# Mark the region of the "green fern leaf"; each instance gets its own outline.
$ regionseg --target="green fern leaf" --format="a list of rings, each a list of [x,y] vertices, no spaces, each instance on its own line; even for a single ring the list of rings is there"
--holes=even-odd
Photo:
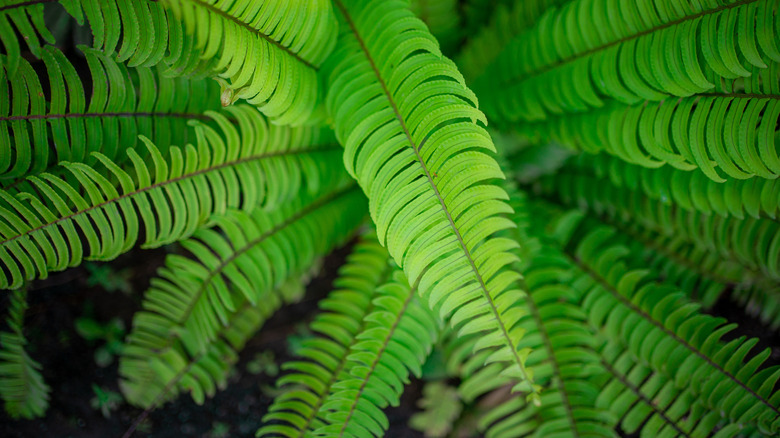
[[[525,134],[538,141],[553,141],[591,153],[606,152],[628,162],[650,168],[657,168],[665,163],[682,170],[698,169],[715,182],[725,182],[725,177],[747,179],[756,176],[773,180],[780,175],[780,159],[774,145],[780,113],[780,99],[771,96],[763,97],[738,93],[733,95],[701,96],[664,100],[659,103],[644,103],[631,106],[611,102],[598,110],[573,116],[557,117],[544,122],[527,125],[522,128]]]
[[[30,419],[43,416],[48,408],[50,387],[46,385],[40,372],[41,365],[31,358],[25,349],[27,342],[23,333],[23,325],[24,313],[27,308],[27,291],[24,287],[10,293],[10,301],[7,320],[11,332],[0,332],[0,397],[4,402],[5,409],[9,416],[15,419],[22,418]]]
[[[93,47],[109,55],[115,53],[120,62],[127,62],[130,67],[142,66],[149,67],[165,62],[169,65],[177,67],[181,74],[186,71],[189,75],[203,69],[201,61],[190,52],[192,42],[183,33],[180,23],[173,20],[157,2],[145,0],[124,0],[116,2],[89,0],[59,0],[59,4],[81,25],[87,22],[93,36]],[[8,55],[9,71],[14,73],[20,61],[19,43],[10,26],[4,25],[10,16],[34,56],[41,57],[40,39],[50,43],[55,43],[44,21],[44,4],[56,1],[50,0],[44,2],[34,1],[2,0],[0,4],[0,27],[3,31],[0,37]]]
[[[399,269],[393,273],[393,279],[379,288],[373,302],[374,310],[365,317],[365,328],[356,336],[357,342],[351,346],[345,374],[332,385],[330,394],[320,409],[325,425],[314,431],[314,436],[345,437],[359,437],[382,436],[389,426],[387,418],[381,410],[389,405],[397,407],[401,393],[410,373],[420,378],[422,366],[439,334],[439,323],[434,315],[416,296],[416,291],[408,286],[408,282]]]
[[[266,307],[268,296],[288,278],[300,277],[311,267],[317,257],[324,256],[335,246],[344,242],[363,219],[364,200],[358,189],[348,187],[336,187],[317,198],[305,195],[270,213],[256,207],[251,215],[234,209],[216,220],[215,230],[200,230],[190,239],[182,242],[182,246],[192,254],[192,258],[171,255],[145,295],[143,310],[136,315],[120,364],[124,392],[132,403],[147,406],[156,396],[149,388],[147,380],[157,361],[166,362],[166,356],[183,347],[192,358],[208,350],[226,326],[230,325],[237,308],[245,301],[251,306]],[[338,215],[339,210],[355,212],[347,217]]]
[[[716,77],[730,79],[750,76],[750,67],[765,68],[768,61],[780,61],[780,43],[775,32],[777,3],[773,0],[731,0],[724,2],[711,0],[694,4],[676,1],[669,4],[646,0],[611,6],[586,0],[576,0],[558,8],[549,9],[532,29],[516,37],[474,85],[485,104],[485,109],[491,119],[511,122],[541,120],[551,115],[585,111],[603,106],[608,99],[616,99],[626,104],[636,104],[643,100],[658,101],[670,96],[688,96],[710,90],[715,86],[708,78]]]
[[[336,22],[330,2],[323,0],[296,2],[281,0],[268,1],[258,4],[245,0],[240,1],[164,0],[163,2],[184,25],[186,31],[194,35],[194,50],[201,52],[201,58],[210,59],[212,72],[220,78],[223,85],[222,104],[228,105],[239,99],[245,99],[279,124],[301,125],[308,121],[314,112],[320,93],[315,71],[335,44]]]
[[[146,408],[160,406],[163,402],[175,399],[180,392],[188,392],[197,404],[203,404],[205,398],[213,396],[217,390],[226,388],[230,369],[238,360],[238,353],[269,317],[284,304],[295,301],[302,295],[303,287],[300,279],[290,278],[277,289],[264,295],[264,299],[254,305],[236,295],[235,308],[228,323],[220,327],[214,338],[202,348],[194,350],[181,339],[175,339],[163,350],[150,350],[146,347],[139,347],[142,341],[131,339],[123,352],[123,360],[120,364],[120,387],[127,400],[131,403]],[[146,356],[132,357],[135,353],[144,352]]]
[[[476,348],[493,351],[488,361],[507,363],[503,373],[518,381],[517,390],[537,394],[523,362],[529,351],[517,349],[522,332],[515,324],[524,312],[515,302],[524,293],[515,287],[519,275],[503,268],[514,259],[506,250],[516,244],[501,239],[485,240],[497,231],[512,226],[511,222],[496,214],[511,211],[502,201],[507,196],[500,188],[489,183],[503,176],[496,163],[486,152],[495,150],[488,134],[476,121],[486,122],[476,106],[476,97],[466,86],[451,61],[441,55],[435,41],[421,22],[410,14],[402,2],[337,2],[336,6],[344,23],[338,44],[325,69],[328,85],[327,107],[334,120],[337,137],[345,147],[344,160],[347,169],[358,181],[368,197],[371,216],[377,226],[378,238],[405,273],[410,282],[444,316],[450,316],[463,334],[484,333],[484,339]]]
[[[514,218],[518,225],[513,237],[525,243],[519,258],[525,261],[517,264],[516,269],[524,273],[528,298],[522,300],[521,305],[529,309],[529,314],[518,321],[526,332],[520,346],[531,349],[526,365],[533,368],[536,382],[542,386],[540,407],[512,395],[504,402],[484,413],[478,420],[478,428],[488,437],[549,436],[614,436],[612,429],[614,421],[607,411],[596,407],[593,400],[600,389],[589,381],[603,371],[598,367],[595,332],[588,326],[585,313],[579,308],[581,293],[568,284],[572,277],[570,263],[545,233],[533,229],[528,212],[531,210],[524,195],[513,192],[511,200],[517,213]],[[481,367],[477,358],[470,357],[459,368],[463,380],[458,391],[465,400],[473,400],[480,396],[507,398],[506,386],[512,382],[500,377],[500,370],[493,364]],[[470,342],[479,342],[477,337]]]
[[[58,271],[77,264],[84,258],[91,260],[110,260],[134,246],[143,223],[146,238],[143,247],[155,247],[185,238],[211,221],[213,213],[222,213],[229,207],[249,210],[261,203],[269,210],[295,197],[303,186],[311,193],[318,191],[319,186],[344,175],[335,164],[337,152],[327,145],[327,131],[309,128],[270,127],[255,109],[245,106],[231,109],[229,113],[236,118],[238,127],[233,126],[225,117],[217,113],[207,113],[219,125],[217,130],[196,122],[197,145],[183,148],[171,147],[168,159],[163,158],[159,150],[144,138],[154,171],[132,150],[127,150],[133,165],[125,171],[100,154],[96,155],[103,168],[93,168],[77,163],[66,163],[62,166],[72,174],[78,186],[73,187],[63,179],[46,173],[28,180],[43,195],[40,199],[28,193],[11,194],[0,190],[2,218],[0,225],[0,259],[10,271],[0,274],[0,288],[16,288],[26,279],[45,278],[49,271]],[[87,245],[80,240],[83,233]]]
[[[373,311],[372,299],[376,297],[377,288],[388,280],[392,271],[387,252],[376,240],[375,235],[370,234],[363,237],[355,247],[340,271],[340,275],[334,282],[335,289],[318,305],[322,311],[310,325],[312,331],[319,333],[319,337],[305,342],[298,354],[304,359],[285,363],[282,368],[292,371],[277,381],[277,385],[286,391],[275,399],[267,415],[263,417],[264,426],[257,432],[257,436],[272,436],[303,437],[324,425],[317,417],[320,408],[328,396],[333,385],[346,370],[349,350],[357,335],[362,332],[366,323],[365,316]]]
[[[699,313],[698,306],[685,300],[681,294],[668,286],[656,284],[645,270],[629,270],[622,258],[625,254],[624,247],[611,245],[609,241],[615,230],[597,228],[580,241],[572,257],[590,279],[577,284],[585,295],[582,308],[589,314],[588,320],[596,327],[600,327],[606,336],[624,343],[633,354],[656,370],[665,372],[679,386],[690,387],[707,408],[719,413],[732,422],[754,424],[764,433],[775,434],[780,428],[780,391],[774,391],[774,384],[780,377],[780,367],[759,368],[770,353],[768,349],[748,360],[747,355],[758,339],[722,342],[721,338],[732,329],[733,325],[725,325],[722,319]]]
[[[195,80],[162,78],[155,70],[140,67],[130,72],[121,64],[97,51],[82,47],[92,76],[92,96],[89,102],[85,99],[84,87],[75,69],[60,51],[48,45],[42,51],[42,57],[48,72],[50,99],[45,98],[41,82],[28,62],[23,60],[16,75],[4,76],[0,70],[0,93],[10,97],[0,103],[0,161],[0,179],[11,183],[18,182],[20,177],[41,173],[60,161],[81,162],[91,165],[98,161],[91,152],[100,152],[108,159],[120,164],[128,158],[125,149],[136,145],[138,135],[144,135],[160,146],[164,154],[169,144],[184,144],[195,139],[187,123],[189,119],[209,120],[204,112],[219,109],[217,84]],[[54,142],[54,151],[50,150],[50,142]]]

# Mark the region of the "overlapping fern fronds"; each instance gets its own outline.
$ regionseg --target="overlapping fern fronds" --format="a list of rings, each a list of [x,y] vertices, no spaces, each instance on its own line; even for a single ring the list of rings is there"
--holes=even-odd
[[[4,186],[17,182],[21,177],[39,174],[62,161],[95,164],[97,158],[91,153],[100,152],[108,159],[120,164],[127,160],[126,149],[137,146],[139,134],[148,137],[165,154],[169,145],[175,144],[182,145],[195,140],[193,132],[186,123],[191,119],[207,120],[206,111],[219,109],[218,88],[213,82],[165,78],[155,69],[144,67],[129,69],[114,59],[96,50],[82,47],[91,75],[91,99],[85,99],[85,86],[71,62],[58,50],[52,46],[44,46],[41,56],[46,66],[50,95],[48,100],[43,91],[44,77],[38,77],[28,62],[23,59],[15,75],[10,75],[8,68],[0,72],[0,94],[6,97],[0,103],[0,176]],[[140,148],[139,153],[145,154],[145,148]]]
[[[237,127],[220,113],[207,113],[218,125],[217,129],[196,123],[197,145],[183,148],[171,147],[167,158],[163,157],[158,148],[145,139],[151,163],[147,165],[133,149],[127,149],[132,165],[125,171],[101,154],[95,154],[102,167],[93,168],[80,163],[61,163],[77,182],[76,188],[62,178],[49,174],[29,177],[28,181],[40,194],[0,192],[1,229],[0,258],[10,272],[0,275],[0,288],[17,288],[26,280],[46,277],[49,271],[58,271],[77,264],[82,260],[109,260],[130,249],[137,241],[143,225],[145,238],[144,247],[154,247],[185,238],[210,221],[213,214],[225,212],[228,207],[250,210],[259,204],[271,209],[296,196],[302,186],[315,193],[323,181],[329,181],[338,176],[337,156],[324,130],[312,128],[270,127],[256,110],[248,106],[232,108],[229,113],[237,119]]]
[[[216,219],[214,229],[202,229],[181,244],[193,257],[170,255],[145,295],[143,310],[136,315],[120,365],[120,373],[123,377],[123,392],[132,403],[147,407],[159,396],[159,391],[168,385],[166,378],[154,372],[158,362],[170,363],[169,355],[181,355],[183,351],[191,358],[199,357],[214,346],[223,330],[231,325],[240,308],[260,308],[266,317],[280,304],[270,295],[287,280],[299,278],[310,270],[315,261],[346,240],[363,219],[364,201],[360,192],[351,184],[346,186],[342,183],[329,187],[317,196],[304,193],[281,208],[269,213],[258,207],[248,214],[239,210],[231,210]],[[337,215],[338,211],[352,211],[353,215]]]
[[[332,387],[347,370],[350,347],[356,342],[356,336],[363,332],[366,322],[365,317],[373,311],[372,301],[377,295],[377,289],[388,280],[393,271],[386,250],[379,245],[373,233],[365,236],[356,244],[346,262],[339,270],[340,275],[334,282],[334,290],[318,305],[322,311],[309,325],[318,336],[305,342],[298,353],[302,360],[291,361],[283,365],[283,369],[291,371],[277,380],[277,385],[285,391],[275,399],[263,421],[267,424],[258,431],[258,436],[273,436],[302,437],[323,426],[320,409],[330,393]]]
[[[192,74],[199,66],[199,59],[192,49],[192,41],[183,34],[181,24],[168,15],[159,3],[146,0],[124,0],[120,2],[110,2],[90,0],[53,0],[45,1],[1,0],[0,5],[0,40],[5,48],[9,72],[15,73],[21,58],[21,48],[17,35],[10,23],[16,28],[32,54],[38,58],[42,55],[44,43],[55,43],[54,38],[44,22],[44,8],[56,1],[80,24],[87,23],[93,36],[93,47],[108,55],[116,53],[119,62],[127,62],[129,67],[142,66],[150,67],[164,62],[168,65],[178,67]]]
[[[43,416],[48,408],[50,387],[43,381],[40,364],[30,357],[25,349],[27,341],[23,333],[24,314],[27,308],[27,288],[20,288],[10,293],[6,321],[10,331],[0,332],[0,397],[3,401],[5,410],[13,419],[21,418],[30,419]]]
[[[607,99],[615,99],[626,104],[636,104],[643,100],[658,101],[668,96],[688,96],[713,90],[715,80],[750,76],[751,67],[765,68],[769,61],[780,62],[780,42],[777,35],[777,3],[773,0],[707,1],[695,4],[675,1],[670,4],[648,0],[621,4],[619,8],[587,0],[575,0],[560,7],[548,9],[533,28],[519,35],[507,46],[475,87],[486,104],[486,110],[491,118],[512,121],[545,119],[551,115],[582,111],[602,107]]]
[[[351,346],[344,372],[331,386],[330,393],[319,411],[324,425],[313,431],[316,436],[360,437],[383,436],[389,426],[387,418],[381,409],[399,404],[400,396],[410,373],[420,378],[422,367],[438,337],[440,324],[434,313],[420,299],[400,270],[396,270],[389,281],[379,287],[373,300],[373,311],[364,317],[364,326]]]
[[[194,50],[200,52],[200,57],[209,60],[209,69],[223,81],[222,103],[227,106],[239,98],[255,105],[267,116],[279,124],[302,125],[310,119],[321,96],[315,70],[329,53],[335,43],[336,22],[330,1],[324,0],[298,1],[276,0],[259,3],[248,1],[162,0],[194,38]]]
[[[495,148],[482,125],[487,121],[478,109],[476,96],[469,90],[452,62],[441,54],[437,44],[422,22],[412,16],[401,1],[335,1],[342,22],[339,42],[325,68],[328,87],[327,108],[334,121],[337,138],[345,146],[344,163],[368,196],[371,216],[377,227],[378,238],[404,272],[412,285],[465,335],[481,332],[485,336],[474,348],[493,352],[486,360],[507,364],[502,373],[518,381],[517,389],[535,396],[537,390],[524,363],[529,350],[517,348],[523,332],[516,324],[525,312],[516,301],[524,292],[517,287],[518,274],[505,269],[515,258],[506,251],[517,244],[505,239],[485,239],[513,224],[499,214],[511,211],[503,201],[507,196],[493,181],[504,177],[490,153]]]

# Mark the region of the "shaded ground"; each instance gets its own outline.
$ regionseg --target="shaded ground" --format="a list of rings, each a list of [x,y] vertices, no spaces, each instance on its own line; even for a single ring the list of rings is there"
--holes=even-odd
[[[166,249],[149,251],[136,250],[110,263],[115,273],[127,268],[133,293],[107,292],[102,286],[89,286],[91,272],[82,267],[51,275],[49,279],[35,283],[29,294],[30,304],[25,321],[30,355],[42,364],[44,380],[52,387],[50,406],[46,417],[38,420],[12,421],[0,408],[0,437],[121,437],[142,411],[123,403],[106,418],[99,408],[92,407],[90,402],[95,396],[93,383],[104,390],[119,392],[116,359],[110,366],[100,367],[95,363],[94,352],[106,342],[89,342],[76,332],[74,325],[76,319],[91,314],[91,318],[102,325],[117,316],[129,329],[132,316],[140,307],[142,295],[155,271],[163,263]],[[287,338],[300,331],[315,313],[317,302],[331,290],[331,282],[349,250],[343,248],[326,259],[321,275],[311,282],[302,302],[281,309],[246,346],[227,388],[198,407],[187,394],[152,412],[135,433],[134,437],[204,437],[209,438],[254,436],[263,415],[272,401],[275,378],[263,373],[255,374],[247,370],[260,354],[272,352],[278,363],[291,359]],[[387,436],[397,437],[421,436],[407,430],[406,424],[421,390],[420,382],[413,381],[405,392],[401,406],[387,412],[392,426]],[[0,304],[0,309],[8,305],[6,298]],[[94,303],[92,312],[85,303]]]

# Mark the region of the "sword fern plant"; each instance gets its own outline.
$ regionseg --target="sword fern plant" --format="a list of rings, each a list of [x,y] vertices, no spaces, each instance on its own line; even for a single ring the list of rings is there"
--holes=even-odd
[[[264,415],[258,436],[382,436],[390,425],[382,409],[397,405],[411,375],[430,381],[430,392],[457,396],[446,410],[427,399],[429,432],[498,437],[545,436],[755,436],[780,434],[780,368],[777,359],[713,310],[717,301],[732,300],[770,331],[780,327],[780,158],[780,5],[777,0],[505,0],[500,2],[425,0],[0,0],[0,288],[9,290],[7,332],[0,335],[0,394],[11,417],[44,416],[50,391],[36,361],[26,352],[23,320],[28,284],[88,260],[108,261],[132,249],[180,244],[149,284],[119,360],[120,386],[127,401],[149,411],[186,392],[199,404],[227,385],[229,372],[244,345],[277,309],[297,299],[322,257],[355,238],[350,256],[310,325],[312,332],[278,380],[279,395]],[[90,30],[90,45],[71,46],[49,29],[65,21]]]

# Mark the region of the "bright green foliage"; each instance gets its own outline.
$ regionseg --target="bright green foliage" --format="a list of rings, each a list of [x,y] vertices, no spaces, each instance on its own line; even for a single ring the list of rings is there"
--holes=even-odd
[[[43,416],[48,407],[50,387],[46,385],[40,372],[41,365],[31,358],[25,349],[27,341],[23,333],[23,326],[24,314],[27,307],[27,289],[21,288],[11,293],[7,319],[6,319],[10,332],[4,331],[0,333],[0,396],[4,403],[4,407],[9,416],[14,419],[23,418],[30,419]]]
[[[229,111],[238,121],[238,128],[218,113],[207,113],[220,126],[217,130],[201,124],[196,124],[197,146],[171,147],[167,158],[157,148],[144,138],[153,165],[147,165],[133,149],[127,149],[132,165],[125,171],[101,154],[95,153],[102,166],[95,168],[79,163],[60,163],[78,181],[75,188],[62,178],[49,174],[29,177],[27,181],[44,195],[40,199],[27,193],[14,194],[0,190],[2,218],[0,257],[11,272],[0,276],[0,288],[18,288],[24,280],[46,277],[49,271],[58,271],[78,264],[83,260],[109,260],[130,249],[136,242],[142,224],[145,230],[145,247],[155,247],[185,238],[210,221],[213,214],[224,212],[227,207],[250,209],[261,203],[269,210],[294,197],[302,185],[312,192],[317,190],[321,179],[332,178],[334,157],[321,142],[322,135],[315,128],[270,128],[257,111],[249,107],[237,107]],[[79,239],[79,232],[86,236],[86,248]]]
[[[546,178],[541,185],[543,193],[552,193],[553,186],[562,201],[570,205],[579,205],[615,222],[635,222],[645,228],[665,236],[682,238],[687,242],[700,248],[716,252],[719,256],[739,265],[744,271],[739,274],[745,281],[754,281],[764,278],[775,280],[780,277],[780,236],[778,223],[769,219],[748,217],[743,220],[713,214],[709,215],[698,212],[689,212],[676,205],[648,198],[635,191],[615,186],[607,181],[584,175],[561,174],[555,183]]]
[[[485,102],[488,115],[495,119],[532,121],[544,119],[552,115],[583,111],[604,106],[606,99],[614,99],[627,104],[636,104],[644,100],[659,101],[668,96],[687,96],[712,90],[718,80],[749,76],[752,67],[765,68],[768,61],[780,62],[780,42],[777,36],[777,3],[773,0],[710,0],[695,3],[643,0],[618,4],[589,0],[575,0],[557,8],[549,8],[533,27],[511,41],[475,87]]]
[[[597,228],[584,237],[575,252],[580,268],[589,274],[589,278],[578,283],[577,287],[586,294],[581,302],[591,324],[602,329],[607,337],[624,343],[634,356],[658,370],[662,370],[679,386],[686,385],[700,398],[705,406],[734,422],[756,425],[764,434],[776,434],[780,426],[780,391],[774,392],[774,385],[780,376],[780,367],[759,368],[771,352],[767,349],[749,360],[745,357],[758,340],[737,339],[727,342],[720,339],[734,328],[722,319],[699,313],[697,304],[689,302],[673,288],[655,283],[652,275],[643,270],[630,270],[621,259],[624,254],[622,246],[609,246],[609,239],[615,230]]]
[[[335,43],[336,23],[330,2],[326,0],[275,0],[260,2],[245,0],[160,0],[184,26],[185,30],[194,36],[194,50],[200,53],[200,58],[209,60],[209,69],[221,79],[223,86],[222,103],[227,106],[239,99],[245,99],[279,124],[301,125],[311,117],[320,95],[315,70],[328,54]]]
[[[476,108],[476,97],[465,85],[454,64],[440,54],[437,44],[419,21],[399,2],[336,2],[343,24],[339,43],[328,64],[328,110],[335,123],[336,135],[345,148],[344,161],[346,168],[358,181],[368,197],[371,216],[377,226],[378,238],[406,274],[411,284],[445,317],[449,317],[463,334],[484,333],[484,339],[474,347],[493,351],[487,361],[507,363],[502,373],[519,381],[517,389],[537,394],[523,361],[530,350],[517,348],[523,332],[515,324],[525,311],[516,304],[522,293],[517,284],[518,274],[504,269],[515,257],[505,251],[517,245],[506,239],[484,239],[513,224],[497,213],[509,212],[504,191],[488,182],[504,176],[489,153],[494,147],[488,134],[477,122],[485,123],[484,115]]]
[[[267,307],[264,315],[270,315],[279,303],[273,300],[273,292],[289,279],[299,278],[320,257],[345,240],[362,220],[363,198],[356,188],[341,184],[317,197],[303,196],[270,213],[256,207],[251,214],[233,209],[216,219],[214,228],[201,230],[181,244],[193,257],[170,255],[145,295],[144,310],[136,314],[120,366],[120,374],[124,377],[123,390],[131,403],[148,407],[167,384],[165,378],[158,382],[153,371],[160,363],[171,362],[167,355],[181,355],[183,349],[191,357],[198,357],[211,349],[225,328],[230,326],[241,308]],[[344,210],[353,211],[354,215],[342,216],[335,213]],[[202,402],[202,395],[194,393],[196,401]],[[149,378],[157,382],[150,386]]]
[[[117,53],[118,60],[132,66],[154,66],[164,61],[168,65],[191,71],[198,65],[198,58],[192,54],[192,42],[183,35],[181,25],[170,18],[158,3],[145,0],[125,0],[114,2],[91,0],[59,0],[60,5],[80,24],[88,23],[93,35],[93,46],[107,54]],[[41,57],[41,40],[53,43],[53,37],[44,22],[44,4],[51,1],[0,0],[0,39],[5,47],[10,71],[15,73],[20,61],[20,44],[8,21],[12,21],[34,56]]]
[[[571,264],[556,246],[555,241],[541,233],[535,234],[529,229],[532,225],[525,214],[528,210],[527,202],[522,194],[513,194],[514,208],[520,212],[514,219],[519,223],[516,233],[525,244],[520,258],[525,261],[516,267],[524,273],[528,296],[523,303],[529,310],[529,314],[518,322],[526,331],[522,346],[531,348],[532,352],[528,357],[527,365],[534,368],[536,382],[542,386],[541,405],[537,406],[517,396],[511,397],[479,418],[479,428],[487,437],[554,436],[612,436],[612,416],[605,410],[597,408],[594,403],[600,388],[589,381],[603,373],[597,366],[599,360],[595,348],[598,342],[594,330],[587,325],[586,315],[578,305],[582,294],[571,286]],[[495,364],[477,368],[480,361],[478,357],[471,357],[458,366],[458,374],[464,380],[458,390],[465,400],[473,400],[478,396],[490,392],[501,394],[512,381],[498,377],[500,370]],[[477,342],[477,338],[465,342]]]
[[[414,426],[428,433],[498,437],[709,436],[780,436],[780,369],[768,350],[718,314],[753,315],[751,332],[771,340],[780,324],[780,123],[780,2],[776,0],[141,0],[0,0],[0,289],[13,289],[8,332],[2,336],[0,391],[12,416],[42,415],[48,395],[35,363],[25,354],[21,323],[26,283],[90,260],[110,260],[136,246],[150,248],[181,241],[151,282],[122,351],[119,371],[124,398],[150,410],[188,391],[198,404],[224,386],[244,344],[281,305],[297,300],[322,257],[357,234],[367,215],[375,222],[354,247],[330,295],[322,301],[295,360],[285,365],[270,412],[251,412],[265,420],[257,435],[291,437],[392,435],[407,423],[381,411],[398,404],[409,375],[454,386],[425,385],[425,413],[413,417]],[[74,33],[92,35],[79,38],[79,53],[70,42]]]
[[[97,159],[92,153],[99,152],[112,161],[120,163],[127,159],[126,149],[137,145],[139,135],[144,135],[160,146],[164,154],[170,144],[184,144],[195,139],[187,123],[190,119],[209,120],[204,112],[219,109],[217,84],[183,79],[163,78],[156,69],[141,67],[128,71],[127,67],[99,51],[82,47],[92,76],[92,94],[88,103],[85,97],[84,86],[74,67],[60,51],[51,46],[45,46],[41,55],[46,67],[51,98],[46,99],[42,87],[44,79],[37,76],[28,62],[23,60],[16,75],[9,75],[8,70],[0,71],[0,95],[10,97],[0,102],[0,178],[5,186],[26,175],[37,174],[47,170],[54,163],[65,161],[94,165]],[[50,142],[54,143],[54,154],[50,150]]]
[[[389,405],[397,407],[401,393],[410,373],[420,378],[421,368],[438,336],[440,327],[434,313],[423,304],[400,270],[395,270],[391,280],[379,287],[373,301],[373,310],[364,319],[364,327],[350,348],[345,371],[331,387],[330,393],[320,409],[324,425],[313,433],[318,436],[358,437],[382,436],[388,427],[388,420],[381,410]]]
[[[277,381],[278,387],[288,389],[275,399],[263,421],[269,424],[258,430],[258,436],[272,436],[303,437],[325,424],[317,415],[333,385],[347,370],[350,347],[356,342],[356,336],[365,331],[366,317],[373,309],[372,301],[377,295],[378,288],[388,280],[392,272],[387,251],[377,243],[374,234],[369,234],[356,244],[346,263],[339,271],[340,275],[334,282],[334,290],[318,305],[322,311],[309,326],[318,336],[305,342],[299,354],[304,360],[289,362],[282,367],[291,371]]]

